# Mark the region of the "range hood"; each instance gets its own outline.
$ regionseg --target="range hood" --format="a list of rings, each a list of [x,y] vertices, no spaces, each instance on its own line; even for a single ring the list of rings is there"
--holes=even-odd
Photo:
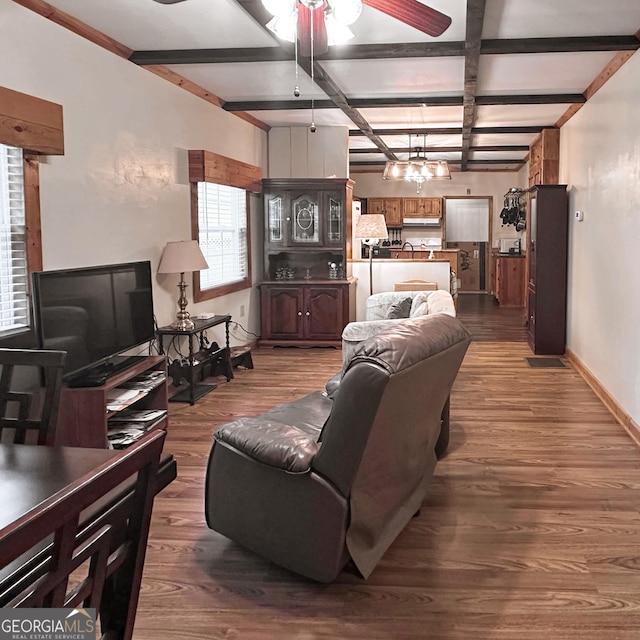
[[[403,219],[402,223],[403,227],[431,227],[440,225],[442,219],[434,217],[425,217],[423,218],[409,217]]]

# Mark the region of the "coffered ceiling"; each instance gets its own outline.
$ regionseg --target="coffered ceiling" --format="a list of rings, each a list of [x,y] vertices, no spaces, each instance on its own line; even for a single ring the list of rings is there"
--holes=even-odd
[[[279,126],[345,126],[349,128],[351,170],[380,170],[387,158],[407,159],[409,148],[425,144],[428,159],[447,159],[455,170],[516,170],[523,166],[531,142],[542,128],[560,126],[640,47],[640,0],[419,0],[453,18],[451,25],[439,38],[431,37],[366,5],[352,29],[356,36],[348,45],[334,46],[313,61],[300,55],[296,66],[294,46],[276,39],[263,26],[270,18],[260,0],[185,0],[171,5],[149,0],[110,0],[102,2],[79,0],[14,0],[59,22],[86,25],[123,45],[121,54],[264,128]],[[300,88],[300,98],[292,94],[297,83]]]

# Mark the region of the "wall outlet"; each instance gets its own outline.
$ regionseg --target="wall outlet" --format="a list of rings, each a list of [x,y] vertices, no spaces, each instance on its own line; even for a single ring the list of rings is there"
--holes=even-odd
[[[576,221],[582,221],[584,218],[584,213],[581,211],[575,211],[575,217]]]
[[[244,317],[245,313],[245,307],[244,305],[240,305],[239,312],[240,317]]]

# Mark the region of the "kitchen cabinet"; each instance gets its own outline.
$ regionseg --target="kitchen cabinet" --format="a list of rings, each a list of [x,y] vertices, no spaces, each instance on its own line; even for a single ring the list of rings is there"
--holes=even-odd
[[[261,344],[268,346],[340,346],[342,330],[352,317],[354,311],[350,306],[350,300],[355,300],[350,291],[354,283],[353,279],[338,283],[331,281],[309,284],[296,282],[288,283],[264,283],[260,284],[261,294],[261,321],[262,333]]]
[[[529,157],[529,187],[541,184],[557,184],[559,177],[559,151],[560,129],[547,128],[542,130],[531,145]]]
[[[342,329],[350,320],[350,291],[351,281],[346,278],[346,256],[351,243],[351,214],[353,180],[333,179],[263,179],[264,215],[264,279],[260,286],[262,329],[261,344],[334,344],[339,347]]]
[[[384,215],[386,224],[388,228],[402,228],[402,198],[369,198],[367,201],[367,213],[371,214],[375,213]]]
[[[494,295],[501,307],[525,307],[525,277],[526,265],[524,256],[502,256],[498,254],[493,254]]]
[[[537,185],[528,191],[527,256],[527,320],[529,345],[535,354],[554,355],[562,355],[565,351],[566,329],[567,263],[568,227],[568,197],[566,185]]]
[[[403,198],[403,218],[442,218],[442,198]]]

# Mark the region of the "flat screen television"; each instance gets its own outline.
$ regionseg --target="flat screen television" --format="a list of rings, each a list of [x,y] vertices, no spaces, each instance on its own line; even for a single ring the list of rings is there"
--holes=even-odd
[[[63,270],[33,272],[34,316],[40,349],[66,350],[67,355],[63,377],[68,381],[99,372],[112,373],[127,362],[120,354],[155,338],[155,324],[152,295],[151,266],[149,260],[127,263]]]

